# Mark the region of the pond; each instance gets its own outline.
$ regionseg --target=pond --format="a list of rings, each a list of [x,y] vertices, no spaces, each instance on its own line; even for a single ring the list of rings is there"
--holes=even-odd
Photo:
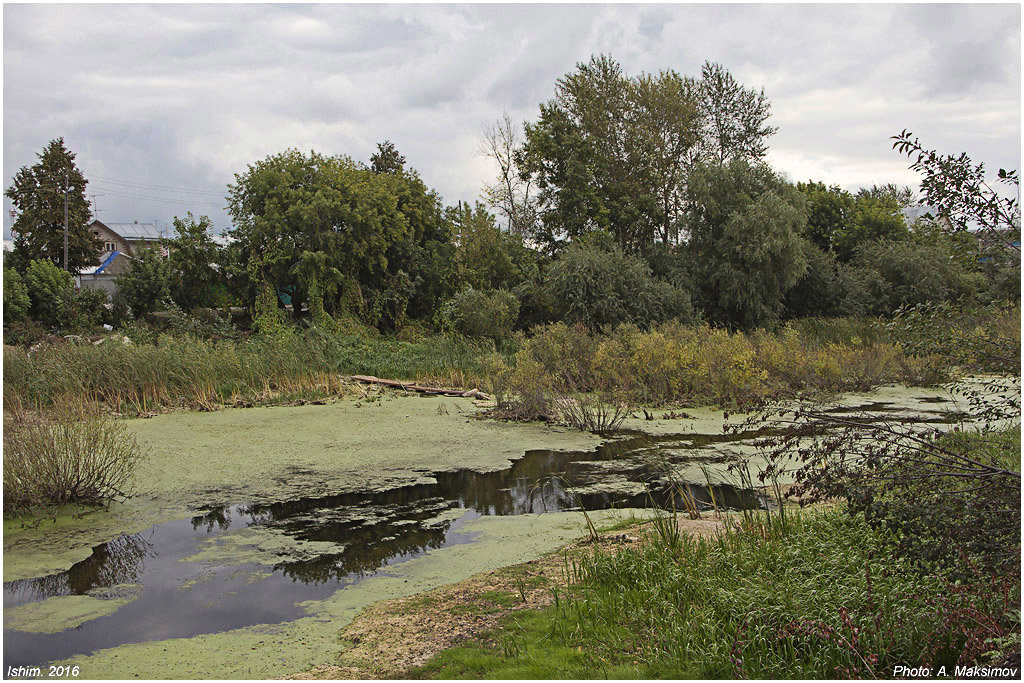
[[[54,542],[98,530],[108,538],[79,552],[85,556],[61,570],[35,574],[11,557],[19,577],[4,583],[4,669],[75,659],[86,677],[124,676],[155,665],[153,646],[161,645],[167,660],[184,657],[197,645],[201,653],[231,633],[237,647],[272,636],[288,656],[268,658],[262,648],[249,670],[237,662],[224,666],[161,669],[169,677],[261,677],[291,673],[315,661],[317,651],[361,605],[462,578],[479,571],[539,555],[583,533],[581,509],[600,523],[642,514],[654,503],[670,507],[674,482],[688,482],[687,491],[707,508],[759,507],[769,503],[752,492],[737,489],[725,466],[742,455],[751,455],[758,432],[723,433],[721,412],[704,411],[652,420],[630,420],[626,429],[603,439],[535,426],[500,425],[467,418],[444,420],[458,403],[409,398],[356,409],[352,404],[300,408],[172,414],[133,423],[140,439],[161,461],[149,476],[207,458],[206,485],[182,489],[181,477],[167,476],[131,505],[53,526],[5,527],[5,579],[10,556],[44,555]],[[851,398],[833,410],[857,412],[868,408],[891,419],[939,421],[951,418],[940,392],[902,392]],[[475,455],[442,454],[426,431],[440,420],[439,430]],[[549,441],[561,448],[532,448],[504,461],[517,438],[526,443]],[[300,446],[289,450],[295,435],[266,429],[268,423],[306,429]],[[353,416],[374,410],[370,431]],[[302,457],[302,450],[317,442],[335,444]],[[170,499],[186,500],[185,514],[174,514]],[[129,521],[148,514],[154,522],[141,529]],[[245,443],[260,444],[261,454],[246,458]],[[410,431],[393,426],[398,420],[420,420]],[[350,462],[354,444],[362,445],[357,464]],[[259,478],[245,474],[264,468]],[[164,677],[153,669],[142,675]],[[685,506],[675,491],[677,508]]]

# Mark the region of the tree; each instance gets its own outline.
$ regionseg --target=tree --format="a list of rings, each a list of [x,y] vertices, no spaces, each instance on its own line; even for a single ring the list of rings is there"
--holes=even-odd
[[[31,304],[27,288],[20,275],[14,268],[4,266],[3,271],[3,324],[24,320],[28,317]]]
[[[1008,261],[1020,269],[1020,249],[1021,217],[1019,199],[1019,177],[1016,170],[998,169],[997,180],[1010,188],[1011,195],[1003,195],[993,189],[985,179],[984,163],[975,165],[965,152],[957,157],[951,155],[941,156],[936,151],[925,149],[911,132],[903,130],[901,134],[892,138],[894,149],[914,160],[910,168],[924,175],[920,187],[926,204],[937,207],[940,214],[948,220],[956,232],[975,232],[986,246],[997,247]]]
[[[25,264],[33,260],[46,259],[75,275],[85,267],[96,263],[100,248],[99,242],[87,228],[91,215],[85,193],[87,181],[74,163],[75,155],[65,147],[63,137],[51,140],[38,156],[39,160],[35,165],[22,167],[15,176],[5,195],[12,200],[17,214],[12,228],[16,261]],[[65,220],[65,198],[68,230],[67,253],[67,265],[64,260]]]
[[[846,291],[844,279],[841,274],[839,266],[831,252],[824,251],[811,241],[805,240],[803,246],[803,255],[808,267],[804,274],[785,295],[784,302],[787,318],[822,317],[833,317],[839,315]]]
[[[535,124],[526,126],[526,142],[518,158],[525,178],[532,178],[539,190],[543,224],[535,239],[553,251],[561,241],[577,239],[592,231],[609,231],[624,250],[632,250],[649,241],[657,222],[655,198],[641,187],[636,169],[639,161],[630,146],[634,141],[629,135],[631,84],[614,60],[603,55],[577,65],[577,71],[557,80],[555,99],[541,105],[540,120]]]
[[[229,186],[228,202],[234,225],[231,233],[238,241],[237,252],[250,282],[250,296],[262,291],[261,302],[273,301],[275,293],[289,294],[295,318],[300,316],[304,302],[319,308],[313,300],[323,297],[324,312],[331,315],[350,313],[363,317],[367,322],[397,329],[407,315],[430,319],[454,290],[454,247],[439,197],[427,188],[413,170],[396,169],[378,157],[380,173],[345,156],[330,156],[289,150],[250,165],[246,174],[236,174],[236,184]],[[397,150],[382,144],[381,153]]]
[[[886,199],[894,201],[901,208],[907,208],[915,205],[917,202],[916,194],[913,189],[908,186],[898,186],[892,183],[881,185],[874,184],[869,188],[861,188],[858,193],[858,196],[870,197],[877,199]]]
[[[396,198],[388,191],[385,181],[387,174],[376,174],[345,156],[327,157],[312,151],[308,156],[294,149],[252,163],[244,174],[235,174],[236,183],[229,186],[228,205],[234,224],[231,234],[237,239],[241,260],[256,291],[268,285],[272,292],[285,292],[291,295],[294,316],[298,316],[308,296],[308,285],[295,269],[304,252],[325,252],[329,265],[343,273],[356,289],[371,276],[379,275],[388,265],[387,248],[408,231],[408,225],[399,215]]]
[[[527,127],[525,143],[513,156],[523,181],[530,180],[537,189],[541,222],[532,238],[553,253],[567,240],[577,240],[590,232],[608,232],[625,252],[639,252],[655,240],[678,242],[684,213],[687,179],[697,162],[762,158],[767,148],[764,140],[776,130],[764,124],[771,111],[765,95],[743,87],[720,65],[705,63],[701,81],[683,77],[670,69],[655,75],[626,76],[614,59],[603,55],[592,59],[556,82],[554,99],[540,105],[540,119]]]
[[[320,325],[329,325],[324,305],[324,299],[332,299],[338,288],[344,283],[344,277],[338,269],[329,265],[328,256],[325,252],[303,251],[297,263],[291,267],[290,273],[296,275],[306,290],[310,313],[314,322]]]
[[[807,183],[797,183],[797,189],[807,198],[807,226],[806,237],[821,250],[833,252],[839,261],[845,263],[852,259],[860,245],[881,239],[892,240],[905,239],[910,234],[900,209],[909,199],[909,188],[900,188],[891,184],[862,189],[855,195],[835,185],[826,187],[824,183],[811,181]]]
[[[497,346],[502,340],[510,335],[517,318],[519,310],[519,301],[511,292],[501,289],[486,293],[470,287],[458,293],[444,308],[445,322],[454,330],[469,337],[486,337],[492,339]]]
[[[693,321],[693,311],[688,293],[683,289],[654,278],[648,265],[639,257],[626,254],[616,245],[599,246],[585,242],[570,245],[559,257],[549,270],[545,285],[560,314],[560,320],[581,323],[592,329],[614,326],[623,323],[632,323],[645,328],[651,323],[677,318],[684,322]]]
[[[522,236],[535,232],[539,208],[535,197],[532,193],[534,189],[531,176],[523,176],[517,161],[517,152],[522,142],[518,127],[510,115],[506,111],[497,122],[484,128],[480,150],[482,155],[495,160],[499,170],[495,183],[484,187],[483,194],[489,205],[506,218],[506,231]]]
[[[691,212],[688,223],[690,238],[687,248],[692,251],[700,285],[698,301],[709,318],[718,322],[747,329],[775,325],[782,316],[784,296],[803,276],[807,266],[802,235],[806,225],[806,209],[804,197],[765,165],[735,158],[726,165],[701,165],[690,179]]]
[[[939,302],[969,293],[968,281],[948,250],[937,244],[932,245],[903,241],[881,240],[860,245],[852,265],[856,271],[854,275],[863,291],[858,294],[867,305],[862,312],[874,315],[891,315],[898,307]]]
[[[536,261],[537,253],[523,246],[522,241],[518,236],[502,231],[495,223],[494,218],[479,201],[474,207],[464,204],[446,209],[446,217],[452,226],[456,244],[455,255],[460,285],[467,285],[481,291],[500,289],[510,289],[525,281],[536,279],[538,269]]]
[[[796,188],[805,195],[807,202],[807,223],[806,238],[822,251],[832,252],[836,234],[842,232],[851,219],[856,201],[854,195],[836,185],[828,186],[821,182],[810,181],[806,183],[797,183]]]
[[[660,239],[665,244],[679,241],[682,215],[685,209],[685,197],[687,177],[700,153],[701,141],[699,100],[700,84],[671,70],[661,71],[658,77],[642,74],[634,80],[636,128],[637,142],[642,158],[647,159],[649,165],[643,169],[646,183],[650,185],[658,205]]]
[[[153,249],[144,249],[134,254],[130,261],[128,269],[115,279],[118,290],[118,296],[128,305],[134,317],[138,318],[161,308],[163,303],[171,299],[171,290],[174,274],[170,260]]]
[[[848,262],[853,259],[859,247],[880,240],[899,241],[907,239],[910,233],[896,199],[890,196],[877,197],[863,191],[855,197],[853,209],[846,222],[840,226],[833,235],[833,248],[838,259],[843,262]]]
[[[770,112],[770,106],[763,89],[759,93],[743,86],[719,63],[704,62],[700,84],[701,110],[703,121],[702,145],[705,150],[705,158],[712,157],[723,163],[734,158],[757,160],[763,158],[767,151],[766,138],[774,134],[778,128],[766,125]]]
[[[370,303],[375,297],[395,302],[388,307],[380,308],[381,316],[373,315],[372,322],[387,329],[399,329],[407,315],[416,319],[432,321],[438,316],[442,303],[455,293],[457,282],[452,226],[446,219],[440,195],[427,187],[414,169],[385,177],[386,186],[395,198],[400,219],[409,228],[390,244],[386,252],[387,264],[382,279],[367,281]],[[394,316],[387,311],[394,310]]]
[[[403,170],[406,159],[397,150],[394,144],[388,140],[377,144],[378,152],[370,156],[371,164],[371,168],[374,173],[399,173]]]
[[[211,234],[212,223],[209,217],[203,215],[197,220],[189,211],[184,218],[174,217],[173,222],[175,237],[163,241],[169,252],[170,265],[173,272],[172,299],[185,311],[200,307],[215,306],[223,301],[226,295],[221,268],[218,264],[221,260],[220,251]]]

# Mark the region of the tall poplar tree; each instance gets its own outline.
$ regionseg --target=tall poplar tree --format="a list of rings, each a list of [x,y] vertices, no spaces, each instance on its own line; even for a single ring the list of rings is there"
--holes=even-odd
[[[87,181],[74,162],[75,154],[67,149],[62,137],[50,141],[38,156],[39,160],[35,165],[22,167],[14,177],[12,184],[4,193],[15,205],[16,216],[12,229],[14,245],[14,263],[26,265],[33,260],[46,259],[74,274],[97,262],[100,249],[99,241],[88,230],[91,214],[85,191]],[[65,193],[67,198],[67,224],[68,228],[67,265],[64,261]]]

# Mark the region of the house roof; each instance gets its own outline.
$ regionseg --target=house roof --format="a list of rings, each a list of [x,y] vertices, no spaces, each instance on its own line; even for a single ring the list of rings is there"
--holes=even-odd
[[[80,271],[80,275],[92,275],[102,273],[119,256],[120,252],[115,250],[99,265],[91,266],[84,268]]]
[[[921,206],[914,206],[902,208],[901,212],[907,225],[912,225],[919,220],[922,220],[926,214],[930,214],[934,217],[941,215],[937,207],[926,205]]]
[[[149,240],[154,241],[159,240],[162,236],[154,223],[134,223],[103,223],[103,224],[126,240]]]

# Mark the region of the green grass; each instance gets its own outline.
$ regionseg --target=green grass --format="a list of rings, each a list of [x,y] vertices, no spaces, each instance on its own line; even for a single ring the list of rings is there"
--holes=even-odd
[[[554,607],[545,610],[522,612],[504,618],[501,632],[495,635],[497,642],[490,644],[481,643],[445,650],[425,665],[407,673],[411,678],[465,679],[574,679],[611,678],[645,678],[635,667],[623,665],[610,665],[582,649],[554,641],[550,635],[550,622],[555,616]]]
[[[964,653],[975,661],[981,656],[985,637],[1017,631],[997,589],[963,586],[954,588],[937,576],[927,576],[892,554],[895,538],[840,508],[771,518],[750,518],[718,537],[707,539],[685,536],[670,544],[658,539],[614,554],[596,553],[571,567],[571,588],[558,592],[555,605],[545,610],[512,615],[488,640],[442,653],[410,675],[443,678],[814,678],[891,677],[896,664],[954,665]],[[1019,575],[1009,587],[1009,595],[1020,595]]]

